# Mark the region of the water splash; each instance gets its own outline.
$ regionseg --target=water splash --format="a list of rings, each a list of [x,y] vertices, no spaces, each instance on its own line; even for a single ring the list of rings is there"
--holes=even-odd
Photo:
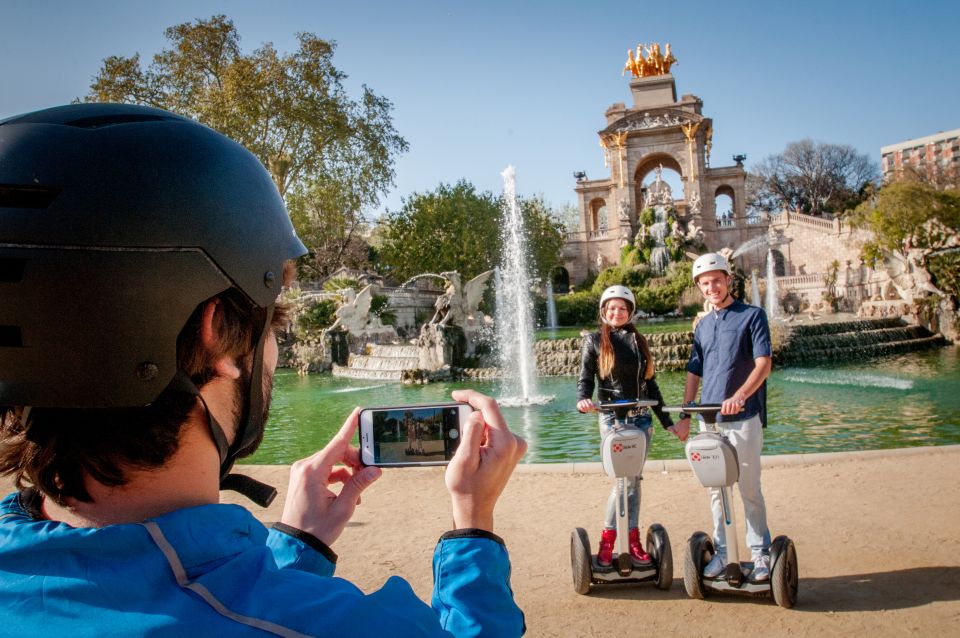
[[[384,387],[388,384],[378,384],[376,385],[365,386],[357,387],[349,387],[332,390],[330,392],[331,394],[352,393],[350,392],[366,391],[383,387]]]
[[[751,304],[758,307],[762,307],[761,295],[760,295],[758,279],[758,272],[754,270],[751,276]]]
[[[497,317],[498,339],[503,377],[501,402],[513,398],[527,404],[538,399],[536,392],[536,361],[533,349],[534,321],[530,294],[531,284],[522,216],[516,193],[516,174],[513,166],[508,166],[501,174],[504,181],[504,218],[502,236],[502,263],[496,279],[497,291]]]
[[[777,319],[779,315],[779,301],[775,268],[773,250],[769,248],[767,257],[766,288],[766,313],[770,321]]]
[[[548,281],[546,288],[546,329],[555,329],[558,325],[557,313],[556,306],[553,294],[553,285],[551,281]]]
[[[797,369],[785,371],[781,378],[787,381],[798,383],[822,385],[841,386],[871,387],[901,390],[911,390],[914,386],[914,380],[868,373],[854,372],[836,372],[827,370]]]
[[[754,248],[768,247],[770,244],[770,238],[766,235],[761,235],[748,240],[739,246],[731,255],[731,259],[734,259]]]

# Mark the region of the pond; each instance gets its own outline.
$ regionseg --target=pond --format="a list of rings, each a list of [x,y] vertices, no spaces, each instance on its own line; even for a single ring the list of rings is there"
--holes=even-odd
[[[769,428],[765,431],[764,454],[790,454],[960,444],[960,356],[955,345],[934,350],[853,364],[775,369],[768,383]],[[301,377],[283,369],[277,373],[270,421],[261,450],[245,462],[266,464],[289,463],[324,446],[354,406],[374,406],[447,401],[452,389],[468,386],[497,397],[500,385],[495,382],[469,382],[406,386],[394,383],[351,380],[324,375]],[[596,415],[581,415],[574,410],[576,379],[572,377],[540,378],[538,393],[556,397],[548,405],[503,410],[512,429],[524,436],[530,445],[524,463],[599,461],[599,437]],[[657,426],[650,453],[652,459],[683,458],[681,444]],[[657,379],[668,403],[680,403],[685,372],[663,372]]]

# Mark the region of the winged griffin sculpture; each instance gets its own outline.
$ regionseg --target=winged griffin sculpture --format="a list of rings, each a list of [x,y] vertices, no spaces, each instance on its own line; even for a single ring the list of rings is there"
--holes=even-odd
[[[354,334],[361,332],[370,323],[370,309],[373,295],[370,284],[357,293],[352,288],[339,291],[345,299],[335,313],[336,320],[326,331],[328,332],[340,328]]]
[[[440,274],[448,283],[443,294],[439,296],[435,304],[436,311],[430,323],[445,326],[451,323],[462,327],[468,324],[481,321],[478,310],[479,303],[482,299],[486,284],[494,270],[489,270],[475,277],[462,286],[459,272],[453,271],[447,271]]]

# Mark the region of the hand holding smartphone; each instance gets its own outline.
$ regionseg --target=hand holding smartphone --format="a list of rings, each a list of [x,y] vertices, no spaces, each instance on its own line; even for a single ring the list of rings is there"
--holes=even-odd
[[[434,404],[365,408],[360,410],[359,423],[360,456],[363,465],[383,467],[436,466],[447,465],[457,449],[464,426],[473,409],[467,403],[441,403]]]

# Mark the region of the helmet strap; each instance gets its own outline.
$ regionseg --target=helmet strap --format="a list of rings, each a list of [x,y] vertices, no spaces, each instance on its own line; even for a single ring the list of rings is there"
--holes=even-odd
[[[263,351],[269,332],[268,328],[272,319],[274,307],[270,305],[263,314],[257,335],[257,345],[254,351],[253,362],[249,385],[244,391],[245,401],[244,418],[238,423],[233,443],[228,443],[225,431],[213,415],[200,391],[186,373],[178,371],[172,383],[180,390],[196,396],[203,405],[210,432],[217,449],[220,461],[220,489],[237,491],[262,507],[268,506],[277,495],[276,489],[245,475],[230,473],[236,458],[258,439],[262,434],[264,425],[263,414],[264,397],[263,384]]]

